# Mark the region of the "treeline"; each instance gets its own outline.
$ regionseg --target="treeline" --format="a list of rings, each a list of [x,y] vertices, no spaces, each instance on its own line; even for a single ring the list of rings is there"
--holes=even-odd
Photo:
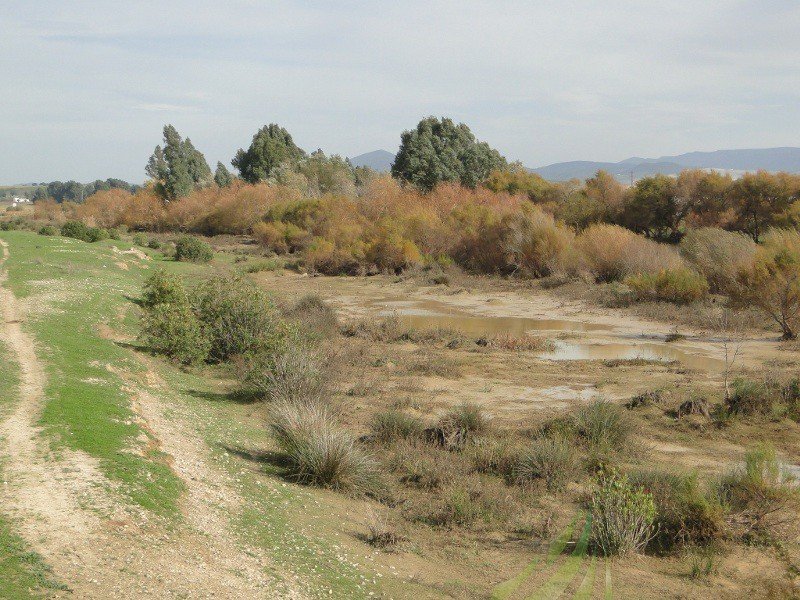
[[[98,180],[84,184],[71,180],[66,182],[56,181],[41,184],[33,191],[32,198],[36,200],[52,199],[57,202],[72,202],[79,203],[95,193],[115,189],[123,190],[130,193],[137,192],[141,187],[119,179],[110,178],[105,180]]]

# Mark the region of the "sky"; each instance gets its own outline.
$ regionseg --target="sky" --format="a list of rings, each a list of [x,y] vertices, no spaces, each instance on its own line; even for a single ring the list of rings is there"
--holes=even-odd
[[[378,149],[397,151],[401,133],[428,115],[447,116],[464,123],[508,158],[532,167],[568,160],[618,161],[633,156],[655,157],[690,151],[800,145],[800,3],[796,0],[520,0],[280,2],[266,0],[176,1],[0,0],[0,184],[117,177],[141,183],[145,165],[166,123],[171,123],[203,153],[213,168],[217,160],[227,163],[260,127],[273,121],[287,128],[301,148],[351,156]]]

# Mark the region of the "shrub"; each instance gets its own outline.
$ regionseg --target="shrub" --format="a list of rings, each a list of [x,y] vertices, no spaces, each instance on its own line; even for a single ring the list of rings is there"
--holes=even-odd
[[[677,304],[687,304],[705,297],[708,293],[709,285],[702,275],[686,267],[681,267],[670,269],[662,269],[656,273],[643,273],[626,277],[625,282],[634,292],[639,300],[665,301]]]
[[[436,527],[468,526],[478,523],[506,522],[518,514],[519,508],[512,495],[502,482],[488,478],[473,476],[463,479],[443,489],[442,494],[432,502],[428,498],[413,518]]]
[[[590,540],[594,548],[606,556],[623,555],[643,549],[653,537],[653,525],[656,515],[656,507],[652,496],[640,487],[631,484],[626,476],[612,472],[601,475],[599,482],[599,488],[593,493],[591,501],[591,514],[592,518]]]
[[[398,410],[393,409],[377,413],[373,418],[371,425],[372,436],[375,441],[381,443],[386,444],[394,442],[398,440],[405,440],[417,438],[421,435],[423,428],[422,422],[417,418],[406,414]]]
[[[339,326],[336,313],[321,297],[310,294],[303,297],[285,313],[285,316],[303,324],[304,331],[308,332],[313,337],[319,337],[326,338],[331,337],[338,332]]]
[[[609,282],[623,280],[626,276],[641,273],[656,273],[660,270],[680,267],[682,263],[680,257],[673,248],[653,241],[617,225],[597,224],[589,227],[576,238],[576,246],[588,271],[600,282]]]
[[[544,277],[563,270],[569,250],[574,241],[574,235],[571,230],[555,222],[552,216],[544,212],[538,207],[526,204],[514,218],[508,220],[508,232],[505,236],[505,249],[512,258],[513,268],[531,277]]]
[[[109,235],[108,231],[104,228],[92,227],[87,229],[85,241],[90,242],[96,242],[108,239]]]
[[[586,442],[591,452],[601,455],[625,450],[628,445],[632,431],[632,424],[629,417],[620,406],[606,400],[597,400],[588,405],[581,407],[575,415],[574,420],[575,430]]]
[[[671,473],[658,471],[637,472],[631,476],[632,484],[646,490],[652,495],[656,507],[655,526],[656,534],[651,544],[656,549],[662,551],[671,551],[687,547],[707,545],[721,538],[724,533],[724,509],[715,498],[701,490],[697,473]]]
[[[371,511],[368,515],[368,533],[364,538],[365,542],[374,547],[384,550],[389,550],[406,541],[406,537],[400,534],[395,526],[385,514],[375,511]]]
[[[211,344],[210,358],[219,362],[234,356],[249,353],[274,350],[284,339],[286,332],[271,301],[265,292],[249,281],[236,276],[216,276],[197,286],[192,295],[192,303],[196,314],[210,338]]]
[[[148,238],[146,234],[142,233],[135,233],[132,238],[133,243],[139,246],[147,246],[148,242]]]
[[[160,241],[154,238],[149,240],[147,244],[148,248],[156,250],[160,249],[162,245]],[[198,262],[208,262],[204,260],[202,261],[195,261]]]
[[[579,466],[577,454],[573,444],[561,437],[541,437],[533,441],[528,450],[522,454],[514,468],[514,477],[517,482],[522,483],[537,481],[542,481],[549,491],[559,491],[564,489],[568,483],[576,477]]]
[[[89,229],[82,221],[67,221],[61,228],[61,235],[65,237],[76,239],[84,241],[88,241]]]
[[[108,237],[113,240],[120,240],[121,238],[121,233],[120,228],[112,228],[108,230]]]
[[[739,270],[736,284],[732,293],[732,299],[736,305],[743,307],[755,306],[777,323],[785,340],[795,339],[800,322],[800,231],[772,230],[765,237],[764,243],[757,251],[752,264]]]
[[[162,304],[188,305],[188,294],[180,278],[176,275],[169,273],[162,269],[159,269],[145,280],[141,302],[141,305],[146,308],[152,308],[157,305]]]
[[[360,447],[352,435],[337,424],[326,405],[302,403],[278,403],[272,408],[270,425],[276,442],[287,461],[287,474],[296,481],[354,493],[377,493],[381,486],[377,462]]]
[[[680,244],[680,253],[687,260],[706,278],[713,292],[728,292],[736,281],[737,274],[740,269],[745,268],[752,262],[757,246],[750,237],[742,233],[726,231],[718,228],[704,227],[687,231]]]
[[[782,469],[773,446],[763,444],[745,454],[745,465],[722,477],[718,484],[718,493],[721,500],[732,513],[736,514],[735,525],[740,528],[737,533],[745,539],[778,536],[785,527],[795,524],[800,491],[795,487],[793,478]]]
[[[327,386],[327,374],[319,353],[296,344],[288,343],[277,350],[268,350],[247,357],[244,378],[245,390],[257,397],[275,402],[294,403],[314,403],[324,399]]]
[[[506,439],[495,439],[479,438],[466,448],[465,453],[472,465],[472,469],[479,473],[492,474],[500,476],[510,481],[514,479],[515,469],[520,459],[520,450]]]
[[[459,430],[471,433],[480,433],[486,431],[489,425],[489,420],[483,408],[477,404],[465,402],[459,405],[447,413],[440,419],[439,423],[442,428],[450,430]]]
[[[213,251],[207,243],[198,238],[190,236],[183,236],[177,240],[176,244],[175,257],[176,261],[203,263],[211,261],[213,257]]]
[[[58,234],[58,229],[51,225],[47,225],[42,227],[38,230],[39,235],[46,236],[54,236]]]
[[[208,356],[210,342],[204,333],[198,321],[188,305],[189,304],[158,304],[143,314],[140,339],[150,348],[154,351],[165,355],[183,364],[193,364],[203,360]]]

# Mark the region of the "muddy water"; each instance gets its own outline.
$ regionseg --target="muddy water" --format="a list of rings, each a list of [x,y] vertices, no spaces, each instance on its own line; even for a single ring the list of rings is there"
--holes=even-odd
[[[680,363],[694,369],[711,372],[721,372],[724,367],[724,362],[687,345],[633,337],[623,334],[612,325],[600,323],[591,323],[575,320],[564,320],[476,315],[460,311],[444,303],[430,300],[378,300],[370,304],[384,316],[395,314],[405,323],[417,329],[447,328],[472,336],[507,334],[518,336],[527,334],[566,333],[582,334],[590,339],[570,340],[554,340],[554,350],[540,354],[541,358],[553,360],[600,360],[641,359]]]

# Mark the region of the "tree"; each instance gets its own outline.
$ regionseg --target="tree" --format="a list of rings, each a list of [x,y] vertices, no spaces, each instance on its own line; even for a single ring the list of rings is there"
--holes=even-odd
[[[273,176],[273,171],[281,165],[287,163],[292,166],[305,157],[306,153],[296,145],[287,130],[276,124],[270,124],[260,129],[254,136],[250,146],[247,151],[240,149],[233,160],[232,165],[239,170],[241,178],[250,183],[257,183]]]
[[[155,181],[155,191],[165,200],[170,201],[187,195],[196,188],[204,187],[210,184],[212,180],[211,171],[202,153],[197,150],[188,138],[184,141],[173,125],[166,125],[163,130],[164,142],[164,148],[157,145],[145,168],[147,174]]]
[[[781,328],[783,340],[795,339],[800,321],[800,233],[796,231],[772,229],[768,232],[751,265],[740,269],[732,298],[735,304],[742,307],[754,306],[760,309],[776,322]]]
[[[676,192],[676,181],[672,178],[661,174],[650,177],[641,178],[627,195],[619,220],[621,224],[638,233],[642,233],[652,238],[663,240],[674,240],[679,237],[679,227],[684,215],[678,204]]]
[[[218,162],[216,168],[214,176],[214,180],[217,185],[221,188],[230,186],[233,181],[233,177],[232,175],[222,162]]]
[[[423,191],[430,191],[440,182],[457,182],[467,187],[474,188],[485,180],[493,170],[504,168],[507,161],[486,143],[477,141],[467,125],[462,123],[457,125],[447,118],[428,117],[420,122],[414,130],[402,132],[400,148],[391,169],[393,176],[411,183]]]
[[[765,171],[759,171],[754,174],[750,173],[746,174],[731,186],[729,198],[736,215],[734,225],[738,230],[743,231],[752,237],[754,241],[758,242],[762,234],[766,232],[769,227],[776,225],[781,216],[797,198],[798,192],[791,186],[791,178],[784,174],[772,174]]]

